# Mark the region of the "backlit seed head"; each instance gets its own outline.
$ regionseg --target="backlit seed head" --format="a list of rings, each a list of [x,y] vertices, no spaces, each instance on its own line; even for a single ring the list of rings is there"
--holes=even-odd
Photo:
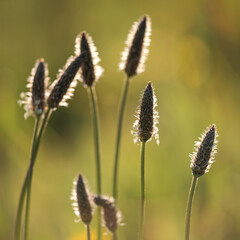
[[[213,162],[214,158],[216,154],[217,145],[217,141],[216,139],[218,135],[217,132],[216,127],[213,123],[213,125],[207,128],[202,135],[200,139],[200,141],[196,141],[195,144],[195,150],[192,155],[191,153],[190,156],[191,160],[191,164],[190,166],[192,170],[193,175],[199,177],[203,175],[204,173],[208,172]]]
[[[145,68],[145,62],[149,51],[148,48],[149,44],[150,46],[151,24],[151,20],[149,16],[143,16],[139,21],[134,23],[130,32],[127,39],[126,44],[127,45],[123,51],[121,61],[119,65],[119,69],[125,71],[128,77],[132,77],[137,74],[144,72]]]
[[[92,209],[90,200],[89,195],[89,193],[87,185],[84,180],[81,174],[79,174],[77,178],[74,182],[74,184],[71,199],[74,201],[73,206],[74,211],[77,216],[82,220],[84,224],[90,224],[90,223],[92,219]]]
[[[151,140],[152,136],[154,136],[156,140],[157,144],[159,144],[158,127],[157,128],[158,121],[159,115],[158,117],[158,112],[156,111],[157,101],[156,96],[155,98],[154,90],[150,81],[144,91],[141,101],[140,105],[140,109],[137,112],[137,119],[135,122],[134,121],[132,134],[134,135],[134,141],[135,143],[144,142]]]
[[[37,60],[34,67],[31,72],[31,76],[28,79],[28,83],[26,87],[30,90],[29,91],[25,93],[21,93],[20,98],[18,102],[19,104],[24,106],[25,111],[24,117],[26,118],[31,115],[39,116],[43,114],[45,110],[45,99],[46,89],[48,86],[48,80],[49,82],[48,73],[48,69],[47,65],[44,61],[44,59],[40,59],[38,60]]]
[[[104,221],[106,227],[110,232],[114,233],[117,229],[117,228],[120,224],[121,220],[122,219],[121,214],[117,209],[115,205],[114,199],[104,196],[94,196],[94,200],[95,204],[101,207],[102,209]]]
[[[81,53],[85,53],[85,59],[80,71],[80,79],[85,87],[90,87],[95,84],[97,80],[101,77],[104,69],[97,64],[100,62],[100,58],[98,56],[97,48],[95,47],[91,37],[85,32],[83,32],[77,36],[75,43],[75,54],[78,55]]]
[[[67,61],[63,69],[58,72],[57,78],[52,84],[50,88],[50,93],[47,101],[50,108],[55,109],[60,105],[61,106],[68,106],[67,100],[72,98],[75,88],[77,84],[76,75],[83,63],[85,56],[86,55],[82,54],[76,57],[71,56]]]

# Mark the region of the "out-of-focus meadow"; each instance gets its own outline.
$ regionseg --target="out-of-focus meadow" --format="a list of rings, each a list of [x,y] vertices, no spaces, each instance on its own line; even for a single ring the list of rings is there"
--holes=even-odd
[[[104,194],[110,195],[112,188],[113,161],[116,131],[117,112],[124,74],[117,70],[121,52],[132,24],[144,14],[149,14],[152,20],[152,39],[149,56],[146,63],[146,71],[132,80],[125,114],[120,157],[120,180],[119,207],[122,212],[124,226],[119,228],[119,239],[137,239],[140,186],[139,182],[140,176],[139,146],[134,144],[130,131],[135,120],[134,114],[139,101],[140,94],[149,80],[153,83],[158,101],[160,146],[153,141],[147,143],[146,154],[146,239],[157,240],[170,240],[183,239],[184,233],[185,209],[191,178],[189,153],[192,153],[194,143],[206,127],[212,123],[217,124],[219,135],[218,154],[210,172],[200,178],[193,205],[191,231],[192,240],[236,240],[240,238],[240,192],[239,188],[240,180],[240,126],[239,122],[240,114],[240,0],[219,0],[121,1],[61,1],[53,0],[25,1],[1,0],[0,5],[0,206],[0,239],[5,240],[12,239],[17,205],[22,184],[29,161],[29,156],[34,118],[23,119],[24,112],[17,103],[20,93],[25,90],[26,80],[37,58],[43,57],[49,65],[50,76],[53,81],[58,70],[64,65],[67,58],[74,52],[74,39],[83,29],[90,33],[99,52],[102,67],[106,70],[96,86],[100,117],[103,189]],[[30,223],[30,238],[36,240],[66,240],[85,239],[85,230],[82,223],[76,223],[71,205],[70,196],[73,181],[79,171],[86,176],[93,192],[96,190],[92,124],[87,93],[80,83],[68,108],[61,107],[53,113],[41,144],[33,178]]]

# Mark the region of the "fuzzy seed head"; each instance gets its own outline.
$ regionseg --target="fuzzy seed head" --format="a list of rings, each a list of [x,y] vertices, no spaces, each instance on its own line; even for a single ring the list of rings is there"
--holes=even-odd
[[[127,45],[123,51],[121,61],[119,65],[119,69],[125,71],[128,77],[132,77],[137,74],[144,72],[145,68],[145,63],[147,56],[149,52],[148,47],[150,45],[151,25],[151,20],[149,16],[143,16],[139,21],[134,23],[130,32],[127,39],[126,44]]]
[[[190,166],[192,170],[193,175],[199,177],[203,175],[204,173],[208,172],[213,162],[214,158],[216,154],[217,145],[217,141],[216,139],[218,135],[217,133],[216,126],[213,124],[212,126],[208,127],[202,135],[200,139],[200,141],[196,141],[195,144],[195,151],[194,153],[190,155],[191,160],[191,164]]]
[[[80,79],[85,87],[90,87],[94,84],[95,84],[97,80],[101,77],[104,69],[97,64],[100,62],[100,58],[98,56],[97,48],[95,47],[92,39],[86,32],[82,32],[82,33],[78,35],[75,42],[76,42],[75,47],[75,54],[78,55],[81,53],[85,53],[85,59],[80,72]]]
[[[79,174],[77,178],[74,182],[73,185],[74,183],[71,199],[74,201],[73,206],[74,211],[77,216],[80,217],[84,224],[90,224],[90,223],[92,219],[92,209],[89,196],[88,189],[86,184],[81,174]]]
[[[156,140],[157,144],[159,144],[158,128],[157,126],[159,115],[158,117],[158,112],[156,111],[157,101],[156,96],[155,98],[154,90],[150,81],[144,91],[141,101],[140,105],[140,109],[137,112],[137,119],[134,124],[132,133],[134,136],[134,141],[135,143],[144,142],[151,140],[152,136],[154,136]]]
[[[25,93],[21,93],[20,98],[18,102],[19,104],[24,106],[25,111],[24,117],[26,118],[31,115],[39,116],[43,114],[45,110],[45,96],[48,85],[49,78],[48,77],[48,69],[47,65],[44,61],[44,59],[40,59],[38,60],[37,60],[34,67],[31,72],[31,75],[28,79],[28,83],[26,87],[30,90],[29,91]]]
[[[71,56],[67,61],[63,69],[59,71],[59,75],[58,73],[57,78],[53,83],[50,88],[51,92],[50,93],[47,101],[49,107],[55,110],[59,105],[62,106],[68,106],[67,100],[72,98],[75,88],[77,84],[77,81],[75,77],[76,75],[83,63],[83,59],[85,58],[84,54],[82,54],[76,57]]]
[[[108,230],[113,233],[116,231],[121,221],[121,214],[117,209],[114,202],[114,200],[115,199],[104,196],[94,196],[94,203],[102,208],[103,212],[103,216],[105,225]]]

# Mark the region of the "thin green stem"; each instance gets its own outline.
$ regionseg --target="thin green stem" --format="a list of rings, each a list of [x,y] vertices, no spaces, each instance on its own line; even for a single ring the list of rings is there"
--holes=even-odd
[[[118,119],[117,135],[116,140],[116,146],[114,163],[114,167],[113,184],[113,196],[116,202],[117,200],[117,194],[118,176],[118,164],[120,144],[121,135],[122,129],[122,125],[123,121],[124,113],[127,97],[128,90],[129,88],[129,84],[130,82],[129,77],[126,77],[124,86],[121,99],[119,112]]]
[[[96,157],[96,161],[97,187],[97,194],[101,195],[101,175],[100,156],[100,146],[99,133],[98,114],[97,101],[96,94],[94,86],[89,88],[90,92],[91,103],[92,107],[93,117],[94,135],[95,151]]]
[[[29,237],[29,219],[30,205],[31,191],[32,179],[33,169],[30,168],[29,170],[29,174],[27,175],[29,175],[28,182],[27,191],[26,195],[27,194],[25,214],[25,224],[24,235],[24,239],[27,240]]]
[[[190,189],[189,194],[187,205],[186,213],[185,224],[185,240],[189,240],[190,232],[190,227],[191,211],[192,205],[194,194],[196,188],[198,177],[194,176],[193,176],[191,185]]]
[[[21,226],[22,214],[25,197],[25,196],[29,181],[29,168],[28,168],[23,185],[21,191],[18,207],[16,220],[15,233],[15,238],[13,238],[17,240],[20,239],[21,231]],[[33,136],[31,152],[30,163],[36,147],[37,136],[40,119],[40,117],[37,117],[35,123]]]
[[[96,170],[97,190],[97,194],[100,195],[101,195],[101,171],[100,152],[100,146],[99,133],[98,114],[97,101],[95,89],[94,87],[88,87],[91,101],[92,112],[93,114],[93,119],[94,137],[95,148],[96,164]],[[101,211],[99,207],[98,210],[98,240],[101,240]]]
[[[87,240],[91,240],[90,228],[90,224],[87,224]]]
[[[37,153],[41,139],[43,133],[47,125],[47,124],[52,112],[52,109],[50,108],[48,108],[47,112],[45,114],[41,127],[38,134],[38,141],[36,143],[36,150],[35,154],[37,154]],[[33,160],[33,166],[34,164],[36,159],[36,155]]]
[[[117,237],[116,230],[113,234],[113,240],[117,240]]]
[[[17,212],[16,223],[14,237],[15,240],[19,240],[20,239],[21,225],[22,216],[23,206],[25,198],[25,195],[28,184],[28,172],[25,177],[25,179],[21,190],[18,206]]]
[[[140,216],[139,233],[139,240],[142,240],[143,238],[143,225],[144,221],[145,203],[145,142],[142,142],[141,147],[141,197],[140,212]]]
[[[31,155],[30,165],[28,171],[28,177],[27,196],[26,202],[25,219],[25,226],[24,239],[26,240],[28,239],[29,227],[29,222],[30,208],[31,190],[32,181],[33,171],[34,166],[38,150],[42,135],[43,132],[45,128],[51,112],[51,110],[49,107],[45,115],[36,140],[35,147],[34,147],[32,152]]]

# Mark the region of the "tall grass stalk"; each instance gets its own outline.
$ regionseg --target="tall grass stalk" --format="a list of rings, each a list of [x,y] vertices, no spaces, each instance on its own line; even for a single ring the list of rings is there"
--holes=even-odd
[[[32,145],[30,161],[30,165],[26,174],[24,182],[22,187],[20,196],[19,201],[17,213],[16,223],[15,230],[15,236],[14,236],[16,240],[20,239],[21,231],[21,224],[23,208],[26,192],[29,185],[30,169],[31,163],[35,152],[37,139],[37,135],[39,126],[40,117],[37,117],[35,121],[35,123],[33,135]]]
[[[143,225],[144,221],[145,203],[145,142],[142,142],[141,145],[141,196],[140,211],[140,215],[139,232],[139,240],[142,240],[143,238]]]
[[[119,153],[121,137],[122,125],[128,89],[129,88],[130,78],[131,78],[145,71],[145,66],[144,66],[148,53],[148,48],[146,48],[150,45],[151,23],[150,18],[146,15],[139,19],[139,21],[134,23],[131,30],[128,35],[126,43],[126,47],[122,53],[122,57],[119,65],[119,69],[124,71],[126,75],[126,78],[120,105],[118,120],[117,136],[116,141],[116,146],[114,163],[113,178],[113,197],[117,203],[118,178],[118,165]]]
[[[188,200],[186,212],[185,225],[185,240],[189,240],[190,232],[190,228],[191,212],[192,204],[194,196],[194,194],[196,187],[198,178],[197,176],[193,176],[192,179],[191,187],[190,188]]]
[[[100,197],[101,193],[101,170],[100,153],[100,149],[99,130],[98,109],[97,104],[97,99],[96,95],[95,88],[93,85],[92,87],[88,87],[88,89],[91,105],[93,117],[94,138],[95,148],[96,167],[97,193]],[[101,240],[101,211],[99,207],[98,209],[98,229],[97,233],[98,237],[98,240]]]
[[[213,162],[214,158],[216,154],[217,146],[218,141],[216,140],[217,136],[218,136],[217,131],[215,124],[209,126],[203,133],[199,139],[201,141],[196,141],[194,150],[193,154],[190,154],[191,162],[192,176],[193,174],[192,182],[189,193],[186,212],[185,227],[185,240],[189,240],[190,238],[190,229],[191,211],[194,194],[196,187],[198,179],[201,176],[208,172]]]
[[[27,194],[26,201],[25,218],[25,225],[24,238],[27,240],[28,238],[28,231],[29,215],[30,201],[31,183],[32,177],[33,171],[32,173],[33,165],[33,160],[37,150],[36,147],[38,139],[37,132],[38,132],[40,117],[39,115],[36,120],[36,126],[34,132],[34,137],[32,150],[31,155],[29,168],[27,173],[28,177],[26,193],[24,194]]]
[[[48,108],[48,109],[45,115],[36,140],[35,149],[34,147],[33,151],[31,155],[31,159],[28,174],[29,175],[28,180],[26,205],[25,216],[25,226],[24,239],[26,240],[30,237],[28,237],[29,227],[29,222],[30,208],[31,190],[32,181],[33,171],[34,166],[36,159],[39,146],[43,132],[46,126],[51,113],[51,108]],[[39,121],[38,119],[37,121]]]
[[[116,140],[116,146],[114,163],[114,167],[113,186],[113,192],[112,194],[115,200],[116,202],[117,200],[118,174],[118,170],[119,160],[118,162],[119,156],[119,151],[121,138],[122,126],[123,121],[124,113],[127,97],[129,87],[130,79],[127,75],[125,81],[121,99],[119,112],[118,119],[117,135]]]
[[[26,195],[26,202],[25,217],[24,238],[24,239],[28,239],[28,232],[29,218],[30,198],[31,190],[31,186],[33,171],[34,164],[36,159],[39,146],[39,145],[43,131],[45,128],[47,123],[47,119],[48,119],[51,112],[51,111],[52,110],[48,109],[42,122],[41,128],[40,126],[39,128],[40,120],[40,116],[36,118],[33,137],[31,155],[30,160],[30,164],[27,171],[23,185],[21,191],[18,208],[17,213],[16,223],[15,230],[15,238],[13,239],[19,240],[21,235],[21,225],[23,208],[25,197]]]

